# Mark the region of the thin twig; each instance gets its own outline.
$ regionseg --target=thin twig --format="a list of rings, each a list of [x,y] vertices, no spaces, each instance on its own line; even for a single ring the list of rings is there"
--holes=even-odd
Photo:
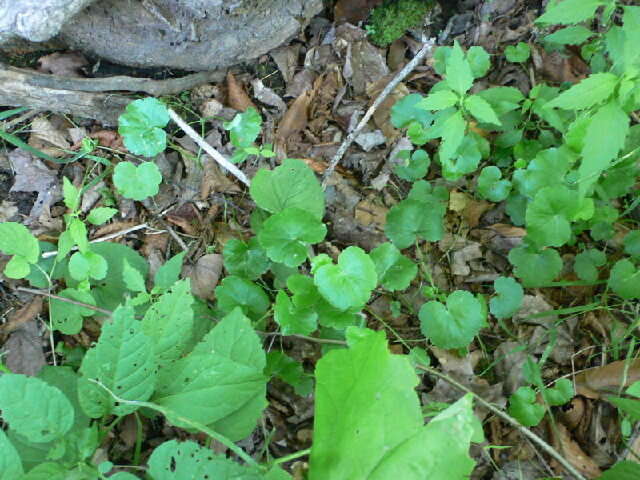
[[[250,182],[244,173],[228,160],[214,148],[210,145],[174,111],[169,108],[168,111],[170,117],[186,134],[221,166],[232,174],[248,187]]]
[[[43,296],[81,307],[89,309],[110,316],[113,312],[96,306],[77,301],[64,297],[52,294],[45,290],[40,290],[23,287],[17,287],[16,291],[20,291],[24,292]]]
[[[485,400],[466,387],[450,377],[432,368],[421,365],[416,366],[426,372],[440,378],[456,388],[466,393],[471,393],[480,404],[505,421],[510,424],[522,434],[540,447],[561,464],[571,475],[580,480],[586,480],[586,478],[566,459],[550,445],[537,435],[527,428],[523,426],[516,420],[509,415]]]
[[[147,223],[142,223],[126,229],[101,237],[92,240],[88,243],[95,243],[107,241],[129,233],[149,227]],[[45,252],[40,256],[43,258],[48,258],[57,255],[58,251],[56,250],[54,251]],[[73,247],[71,251],[77,250],[77,247]]]
[[[434,45],[435,39],[428,39],[409,63],[401,70],[396,75],[382,91],[369,108],[354,130],[347,136],[338,149],[331,161],[323,176],[322,187],[326,190],[327,183],[331,175],[349,147],[380,105],[395,88],[423,59],[426,55],[430,53]]]

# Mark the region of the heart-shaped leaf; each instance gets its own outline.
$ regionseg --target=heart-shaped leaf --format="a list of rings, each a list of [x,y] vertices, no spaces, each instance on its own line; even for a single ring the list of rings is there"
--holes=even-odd
[[[408,287],[417,274],[417,266],[408,258],[401,254],[397,247],[390,243],[383,243],[371,251],[370,255],[375,265],[379,283],[389,291],[399,290],[403,290]]]
[[[524,296],[524,292],[522,286],[512,278],[502,277],[498,277],[494,282],[494,288],[498,295],[490,300],[490,311],[496,318],[501,319],[508,318],[518,311],[521,305]]]
[[[118,121],[119,125],[118,131],[123,137],[125,146],[131,153],[148,157],[152,157],[163,151],[166,147],[166,134],[163,128],[167,125],[169,118],[166,106],[157,99],[150,97],[143,99],[135,100],[127,105],[125,113],[120,116]]]
[[[159,186],[162,180],[162,176],[159,169],[155,163],[151,162],[144,162],[137,166],[130,162],[126,161],[117,164],[114,170],[113,179],[115,186],[124,197],[135,200],[140,201],[157,194],[159,190]]]

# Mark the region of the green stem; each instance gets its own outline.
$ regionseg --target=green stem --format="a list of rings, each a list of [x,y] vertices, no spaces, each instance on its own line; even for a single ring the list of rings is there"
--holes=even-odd
[[[311,450],[310,448],[308,449],[304,449],[274,460],[271,464],[275,466],[276,465],[288,462],[307,455],[310,454]]]

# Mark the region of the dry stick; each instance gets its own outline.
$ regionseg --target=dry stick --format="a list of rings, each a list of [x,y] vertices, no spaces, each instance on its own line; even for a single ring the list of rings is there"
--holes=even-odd
[[[147,223],[142,223],[144,224],[139,224],[124,230],[120,231],[101,237],[92,240],[88,243],[95,243],[102,242],[139,230],[149,227]],[[45,252],[40,256],[43,258],[48,258],[57,255],[58,251],[56,250],[54,251]],[[77,246],[71,249],[73,250],[77,250]]]
[[[96,306],[77,301],[64,297],[49,293],[48,291],[42,290],[33,289],[22,287],[17,287],[16,290],[19,291],[40,295],[74,305],[85,308],[107,315],[111,315],[113,312]]]
[[[169,108],[168,111],[170,117],[186,134],[221,166],[232,174],[247,186],[250,186],[250,182],[243,172],[240,170],[209,144],[174,111]]]
[[[323,176],[322,188],[326,190],[327,182],[348,148],[353,142],[358,134],[367,123],[380,105],[395,88],[422,60],[432,50],[434,43],[434,39],[428,39],[413,58],[387,85],[369,108],[354,130],[345,139],[340,146]]]
[[[540,447],[561,464],[571,475],[580,480],[586,480],[586,478],[566,459],[550,445],[537,435],[527,428],[522,426],[520,423],[509,415],[485,400],[463,385],[446,375],[432,368],[421,365],[416,366],[426,372],[440,378],[463,392],[472,394],[480,404],[505,421],[515,427],[518,431]]]

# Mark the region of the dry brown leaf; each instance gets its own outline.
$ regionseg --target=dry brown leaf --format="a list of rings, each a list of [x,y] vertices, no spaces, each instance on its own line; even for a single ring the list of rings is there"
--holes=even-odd
[[[185,270],[184,274],[190,278],[192,291],[195,296],[208,300],[215,299],[214,290],[217,285],[222,272],[223,264],[223,256],[219,254],[208,254],[199,258],[195,266],[190,269],[190,273]]]
[[[474,228],[479,225],[481,216],[493,207],[492,203],[482,200],[476,200],[472,198],[468,199],[467,203],[461,214],[467,223],[469,227]]]
[[[406,58],[407,45],[402,39],[398,39],[390,45],[389,50],[387,57],[387,62],[391,70],[394,71],[400,70],[408,61]]]
[[[202,168],[204,172],[200,188],[200,199],[203,200],[207,199],[212,192],[221,193],[239,193],[241,190],[239,186],[228,178],[213,159],[207,155],[203,155],[201,159],[202,164]]]
[[[31,123],[31,133],[28,141],[29,145],[44,152],[49,155],[56,157],[62,156],[66,154],[65,150],[71,149],[71,145],[63,131],[55,126],[50,120],[44,117],[37,117]]]
[[[227,87],[227,101],[229,106],[239,111],[244,111],[250,107],[256,108],[242,85],[238,82],[233,74],[229,72],[226,77]]]
[[[80,52],[70,52],[64,53],[57,52],[40,57],[37,62],[38,64],[38,72],[47,73],[60,76],[73,77],[78,77],[82,76],[81,69],[89,64],[88,60]]]
[[[275,138],[276,148],[280,153],[286,153],[287,147],[287,141],[290,136],[303,130],[307,126],[309,105],[314,97],[314,90],[310,90],[303,93],[293,101],[285,113],[278,127]]]
[[[282,113],[286,108],[286,103],[270,88],[266,87],[260,79],[254,79],[251,83],[253,90],[255,98],[264,104],[275,107]]]
[[[589,398],[596,399],[605,394],[614,394],[618,392],[621,386],[626,387],[635,382],[640,380],[640,358],[631,362],[619,361],[610,363],[606,365],[594,368],[578,373],[575,377],[576,392]]]
[[[546,80],[556,83],[570,82],[575,83],[586,77],[589,71],[589,66],[580,58],[579,53],[567,55],[557,51],[548,53],[542,48],[535,46],[531,51],[534,65],[536,69]]]
[[[354,24],[364,20],[368,17],[370,10],[382,3],[382,0],[339,0],[335,3],[334,10],[334,18],[336,22],[345,21]]]
[[[276,64],[287,86],[290,83],[294,76],[300,49],[299,43],[278,48],[269,52],[269,54]]]
[[[5,222],[9,221],[18,213],[18,209],[15,203],[7,200],[3,200],[0,204],[0,222]]]
[[[3,356],[7,368],[14,373],[35,376],[46,363],[42,345],[42,337],[39,332],[36,320],[29,320],[11,334],[3,346],[4,355]]]
[[[4,335],[8,335],[19,328],[26,323],[32,320],[42,311],[43,303],[42,297],[36,296],[32,301],[10,315],[6,323],[0,326],[0,332]]]
[[[97,238],[121,231],[124,231],[136,225],[135,221],[127,220],[125,221],[115,221],[102,226],[95,231],[91,236],[92,239]]]
[[[585,476],[588,478],[596,478],[601,474],[601,470],[591,457],[586,454],[572,437],[566,427],[560,423],[556,423],[556,429],[550,428],[550,432],[553,439],[553,447],[560,452],[566,460]],[[558,467],[559,471],[562,468]],[[557,436],[555,432],[557,429]]]

